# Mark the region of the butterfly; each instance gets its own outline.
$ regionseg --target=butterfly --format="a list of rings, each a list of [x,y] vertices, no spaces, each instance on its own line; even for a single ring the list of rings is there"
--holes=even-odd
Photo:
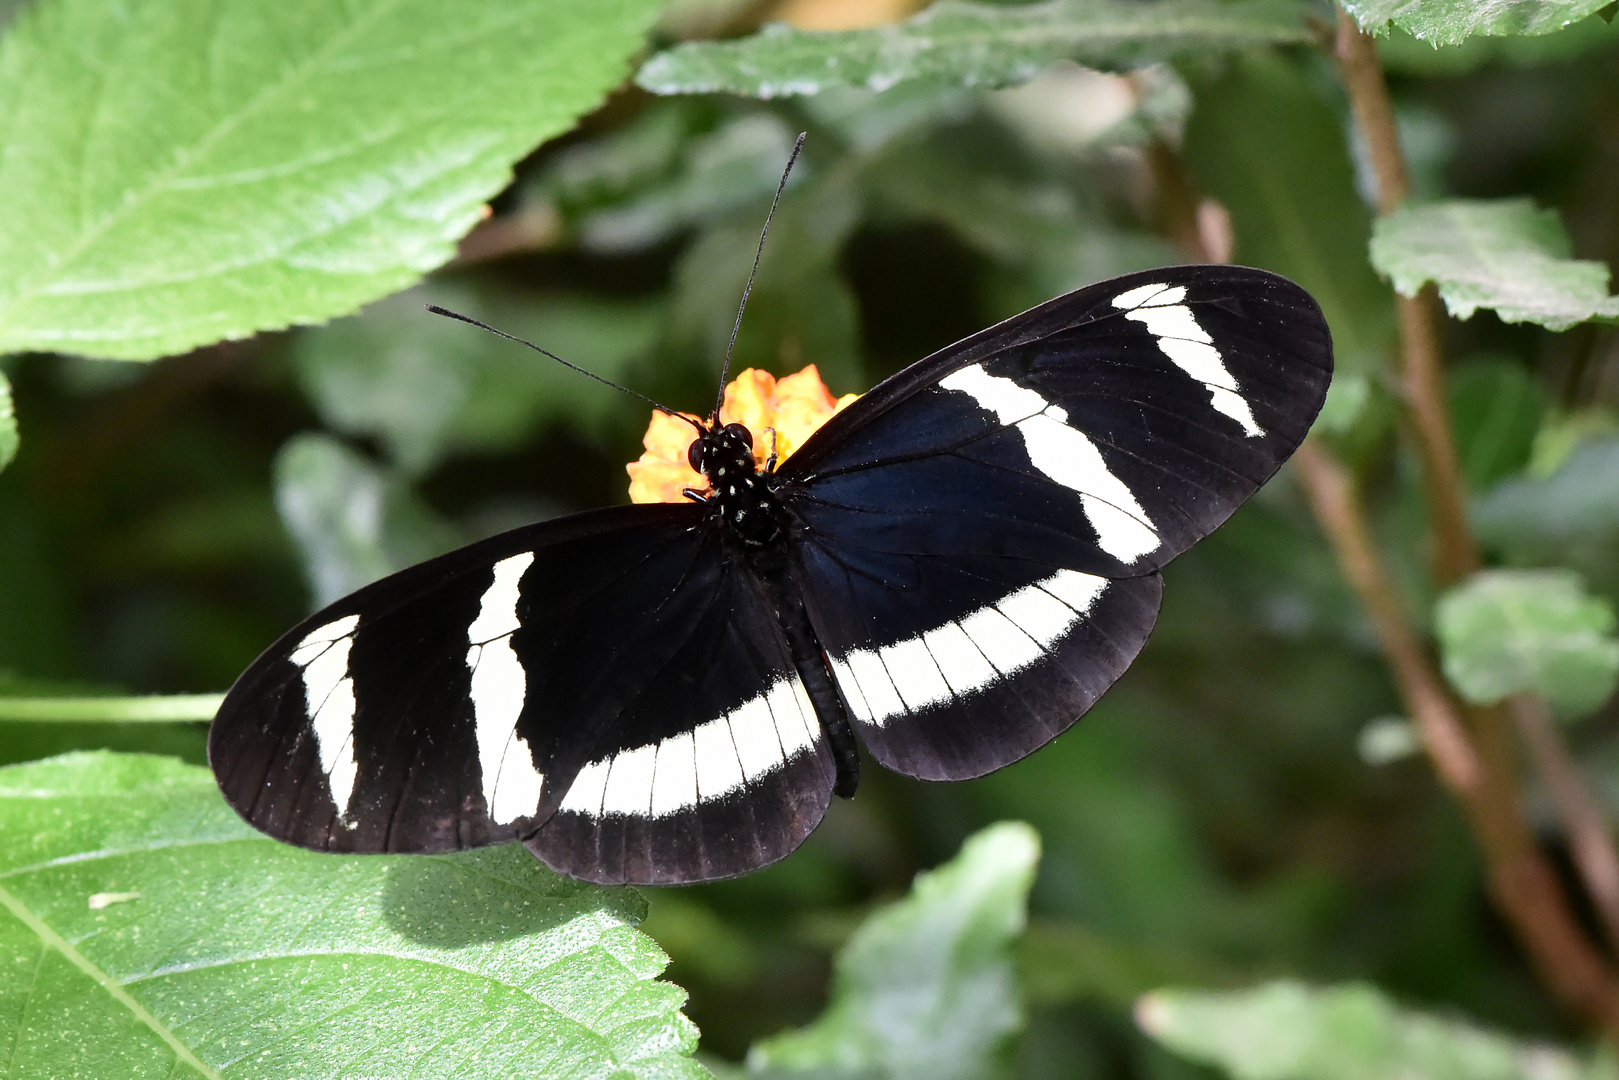
[[[707,481],[684,502],[606,508],[517,528],[386,577],[320,610],[277,640],[232,686],[210,730],[209,757],[224,796],[251,825],[288,843],[337,852],[441,852],[517,840],[556,871],[600,883],[681,883],[734,876],[787,856],[858,782],[858,742],[884,767],[929,781],[976,778],[1023,758],[1069,728],[1133,662],[1157,619],[1163,565],[1217,527],[1273,474],[1305,438],[1332,375],[1331,336],[1317,304],[1299,285],[1260,269],[1196,264],[1134,273],[1063,295],[941,350],[888,378],[830,419],[786,458],[757,465],[748,428],[711,418],[692,422],[689,462]]]

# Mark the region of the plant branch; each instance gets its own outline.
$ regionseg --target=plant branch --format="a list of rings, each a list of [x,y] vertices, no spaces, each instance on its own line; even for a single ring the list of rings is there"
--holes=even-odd
[[[1429,286],[1415,297],[1395,296],[1400,341],[1401,388],[1420,460],[1434,541],[1432,563],[1437,584],[1447,587],[1478,568],[1481,562],[1468,525],[1465,493],[1445,395],[1436,292]],[[1363,141],[1376,178],[1379,216],[1391,214],[1410,194],[1409,175],[1400,143],[1391,99],[1373,38],[1361,31],[1351,16],[1340,7],[1335,52],[1355,123]]]
[[[1489,889],[1539,975],[1558,996],[1592,1022],[1619,1033],[1619,984],[1605,959],[1579,926],[1557,877],[1537,847],[1522,813],[1516,779],[1488,744],[1470,734],[1462,713],[1421,644],[1394,584],[1375,547],[1363,507],[1347,470],[1325,446],[1310,438],[1293,458],[1316,517],[1326,534],[1348,582],[1366,610],[1405,707],[1417,727],[1442,782],[1462,805],[1485,857]]]
[[[1493,796],[1508,801],[1522,828],[1512,719],[1548,789],[1575,857],[1574,861],[1585,890],[1602,917],[1609,944],[1619,948],[1619,860],[1610,831],[1559,733],[1548,720],[1543,702],[1524,699],[1509,706],[1469,710],[1467,714]],[[1441,310],[1432,284],[1413,297],[1395,296],[1400,341],[1401,385],[1410,430],[1420,461],[1434,542],[1431,557],[1434,580],[1443,588],[1477,570],[1481,561],[1468,524],[1466,495],[1445,394],[1440,333]],[[1340,6],[1334,51],[1353,115],[1377,179],[1377,200],[1380,216],[1393,213],[1410,194],[1409,174],[1400,144],[1393,107],[1375,44]],[[1479,817],[1481,829],[1493,819]]]
[[[1556,729],[1544,699],[1525,693],[1509,699],[1508,708],[1541,776],[1546,780],[1548,790],[1568,834],[1571,854],[1602,924],[1610,948],[1619,953],[1619,865],[1602,810],[1588,788],[1576,761]]]

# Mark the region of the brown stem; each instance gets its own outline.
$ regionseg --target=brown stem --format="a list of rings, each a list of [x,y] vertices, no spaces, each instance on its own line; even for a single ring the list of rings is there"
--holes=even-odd
[[[1340,76],[1345,87],[1355,124],[1364,141],[1377,183],[1378,212],[1382,217],[1396,210],[1410,192],[1409,174],[1399,141],[1395,116],[1380,59],[1373,40],[1361,30],[1351,15],[1340,6],[1337,10],[1337,34],[1334,45]]]
[[[1534,695],[1517,695],[1507,705],[1541,775],[1545,778],[1549,793],[1568,832],[1571,853],[1605,931],[1609,947],[1619,952],[1619,864],[1601,807],[1591,795],[1574,758],[1557,731],[1544,700]]]
[[[1434,539],[1432,563],[1437,583],[1447,587],[1478,568],[1480,560],[1468,526],[1465,493],[1445,395],[1437,297],[1430,286],[1416,297],[1396,296],[1401,362],[1401,386],[1421,464]],[[1409,175],[1401,148],[1392,103],[1375,44],[1340,7],[1335,52],[1352,113],[1376,177],[1379,216],[1385,216],[1397,209],[1410,193]]]
[[[1329,540],[1346,577],[1367,612],[1402,699],[1422,737],[1442,782],[1462,804],[1485,856],[1490,891],[1540,976],[1563,1000],[1593,1022],[1619,1033],[1619,987],[1609,966],[1575,920],[1562,887],[1536,845],[1522,814],[1514,775],[1506,770],[1486,738],[1474,739],[1433,664],[1421,646],[1391,578],[1374,545],[1360,501],[1347,470],[1325,446],[1311,438],[1293,458],[1315,514]]]
[[[1413,439],[1422,467],[1424,491],[1434,540],[1431,561],[1434,579],[1441,587],[1452,584],[1478,569],[1481,560],[1468,525],[1466,498],[1444,387],[1438,296],[1431,284],[1414,297],[1396,296],[1401,362],[1401,387]],[[1544,718],[1544,704],[1530,702],[1506,708],[1472,709],[1467,712],[1492,797],[1512,806],[1511,830],[1522,830],[1510,712],[1552,797],[1575,854],[1575,863],[1586,892],[1602,914],[1611,944],[1619,944],[1619,856],[1601,813],[1558,733]],[[1340,6],[1334,49],[1352,112],[1376,177],[1379,214],[1394,212],[1410,193],[1409,174],[1399,141],[1393,107],[1375,44]],[[1489,844],[1483,828],[1510,828],[1503,816],[1476,817],[1482,842]],[[1498,883],[1498,889],[1534,888],[1527,877]]]

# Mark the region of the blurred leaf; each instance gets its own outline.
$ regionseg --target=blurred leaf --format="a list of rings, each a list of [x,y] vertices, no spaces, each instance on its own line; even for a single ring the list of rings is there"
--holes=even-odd
[[[1521,563],[1552,562],[1580,567],[1606,588],[1619,584],[1619,476],[1619,436],[1592,440],[1571,452],[1560,468],[1548,476],[1523,475],[1503,481],[1480,498],[1473,507],[1473,528],[1481,543]]]
[[[1554,415],[1547,418],[1536,434],[1528,467],[1530,473],[1538,477],[1550,476],[1563,466],[1577,449],[1588,442],[1619,434],[1619,412],[1600,405],[1590,405],[1575,410],[1567,415]]]
[[[650,180],[662,179],[675,167],[692,135],[694,105],[690,101],[677,100],[653,103],[628,123],[586,140],[563,146],[546,160],[544,167],[531,186],[560,203],[565,210],[616,200],[640,189]]]
[[[680,1012],[682,990],[655,980],[666,960],[652,941],[633,929],[645,907],[635,892],[583,886],[550,873],[515,845],[442,857],[402,856],[343,857],[304,851],[265,838],[240,821],[220,797],[208,770],[148,756],[85,752],[0,771],[0,966],[13,975],[0,1028],[14,1075],[105,1080],[126,1076],[253,1077],[584,1075],[673,1078],[705,1075],[689,1057],[697,1034]]]
[[[937,223],[951,230],[962,243],[995,262],[1003,272],[985,290],[989,317],[1002,318],[1094,281],[1175,260],[1175,254],[1148,234],[1117,228],[1055,176],[1030,172],[1014,146],[977,144],[949,128],[876,156],[862,178],[878,214],[894,219]]]
[[[1321,99],[1299,65],[1276,55],[1234,57],[1219,79],[1194,87],[1195,106],[1186,126],[1185,152],[1198,179],[1232,214],[1235,236],[1234,261],[1283,273],[1310,291],[1322,308],[1331,329],[1341,374],[1378,371],[1393,330],[1392,299],[1365,261],[1365,246],[1370,233],[1370,214],[1356,192],[1340,113]]]
[[[1605,7],[1612,0],[1494,0],[1486,4],[1475,0],[1341,0],[1343,7],[1353,15],[1366,32],[1382,33],[1392,24],[1435,47],[1458,44],[1471,35],[1540,35],[1552,33]]]
[[[1018,176],[963,155],[952,154],[944,145],[950,141],[946,136],[927,145],[883,157],[867,178],[871,191],[889,212],[907,218],[933,220],[950,228],[965,244],[1001,262],[1026,260],[1030,251],[1048,242],[1061,247],[1077,241],[1087,223],[1070,191],[1056,181]]]
[[[1482,490],[1521,470],[1528,463],[1546,400],[1540,386],[1518,365],[1505,362],[1478,362],[1461,366],[1450,371],[1449,402],[1456,443],[1466,481],[1472,490]]]
[[[990,107],[1033,145],[1049,153],[1072,156],[1109,146],[1144,144],[1156,139],[1177,144],[1192,106],[1191,92],[1185,81],[1168,65],[1152,65],[1124,75],[1109,74],[1061,61],[1020,86],[996,92],[988,98]]]
[[[1312,430],[1336,435],[1345,433],[1352,429],[1365,412],[1372,394],[1372,382],[1365,373],[1353,372],[1336,376],[1329,386],[1325,401]]]
[[[665,184],[650,187],[633,200],[583,215],[578,224],[579,241],[589,250],[609,254],[646,249],[681,231],[719,217],[731,217],[738,207],[767,199],[776,189],[793,147],[795,134],[777,117],[759,112],[729,120],[710,133],[688,140],[682,150],[679,171]],[[805,166],[801,162],[792,179],[801,185]]]
[[[873,914],[836,958],[831,1000],[825,1013],[810,1026],[757,1043],[748,1056],[749,1071],[757,1075],[951,1080],[992,1075],[994,1055],[1006,1037],[1021,1026],[1022,1015],[1010,957],[1011,944],[1025,927],[1027,894],[1039,855],[1039,838],[1032,828],[1020,823],[1000,823],[969,837],[953,861],[918,876],[908,897]]]
[[[301,334],[293,354],[299,378],[327,424],[346,433],[375,436],[403,471],[420,475],[454,452],[510,452],[546,423],[560,422],[592,434],[624,409],[628,397],[526,348],[424,310],[430,302],[483,321],[528,340],[604,378],[621,381],[632,364],[650,353],[661,327],[661,314],[651,302],[546,294],[520,300],[505,292],[434,282],[368,306],[362,313]]]
[[[1398,1008],[1377,988],[1359,983],[1318,989],[1282,980],[1237,993],[1174,989],[1149,994],[1137,1004],[1136,1017],[1142,1029],[1172,1050],[1194,1060],[1219,1067],[1236,1080],[1390,1080],[1399,1076],[1429,1080],[1584,1080],[1611,1075],[1605,1067],[1585,1065],[1573,1055],[1550,1046],[1517,1041],[1470,1024]]]
[[[1119,1008],[1128,1008],[1142,993],[1170,982],[1207,978],[1215,974],[1168,950],[1123,942],[1071,922],[1035,919],[1016,944],[1018,978],[1031,1008],[1074,1001],[1095,1001]]]
[[[835,395],[864,388],[856,300],[841,276],[839,260],[845,242],[860,220],[861,203],[851,173],[821,176],[785,197],[777,213],[737,342],[731,370],[760,367],[781,375],[815,362]],[[756,247],[759,223],[716,226],[699,236],[683,254],[675,270],[672,324],[676,339],[717,368],[725,352]]]
[[[1609,269],[1600,262],[1570,259],[1571,245],[1555,211],[1537,209],[1529,198],[1498,200],[1457,200],[1400,209],[1377,222],[1370,248],[1371,262],[1404,295],[1413,296],[1427,283],[1434,280],[1452,316],[1466,320],[1480,307],[1491,308],[1505,322],[1534,322],[1558,332],[1583,321],[1619,321],[1619,298],[1608,294]]]
[[[4,469],[15,456],[19,442],[18,431],[10,385],[4,373],[0,371],[0,469]]]
[[[292,323],[319,321],[401,288],[449,258],[487,199],[509,183],[513,163],[597,104],[619,79],[660,6],[653,0],[516,0],[449,6],[427,0],[263,3],[156,0],[125,9],[96,0],[42,0],[23,15],[0,46],[0,114],[6,124],[0,194],[8,210],[0,229],[0,351],[33,349],[140,360]]]
[[[635,77],[640,86],[657,94],[733,93],[762,98],[812,95],[834,85],[882,91],[908,79],[927,79],[965,86],[1002,86],[1026,81],[1051,62],[1069,57],[1096,68],[1122,70],[1154,60],[1309,39],[1303,24],[1304,6],[1289,0],[1158,0],[1152,4],[1123,0],[1055,0],[1022,6],[1001,6],[952,0],[942,0],[902,24],[844,32],[802,31],[778,22],[740,41],[684,43],[650,58]]]
[[[1422,744],[1420,734],[1407,718],[1400,716],[1383,716],[1369,721],[1357,736],[1357,751],[1362,761],[1369,765],[1380,766],[1406,759],[1421,752]]]
[[[1442,595],[1435,608],[1435,626],[1447,678],[1468,701],[1489,705],[1517,692],[1538,692],[1562,715],[1579,716],[1594,710],[1610,697],[1619,681],[1619,639],[1613,607],[1604,599],[1591,595],[1577,572],[1560,570],[1496,570],[1479,572]]]
[[[437,518],[400,478],[380,469],[334,438],[317,434],[303,434],[289,439],[275,459],[275,499],[284,524],[302,553],[316,609],[378,578],[455,547],[461,539],[450,525]]]
[[[102,696],[0,696],[0,720],[40,722],[174,722],[211,720],[222,702],[223,694],[187,694],[182,695]]]
[[[926,81],[909,81],[882,92],[843,86],[828,86],[818,93],[804,98],[800,106],[815,122],[834,130],[853,150],[869,155],[907,135],[940,125],[965,120],[979,105],[979,95],[965,88]]]

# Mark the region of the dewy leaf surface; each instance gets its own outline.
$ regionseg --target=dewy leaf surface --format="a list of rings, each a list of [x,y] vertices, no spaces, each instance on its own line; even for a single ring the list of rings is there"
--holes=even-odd
[[[754,1075],[943,1080],[965,1080],[996,1075],[994,1054],[1006,1037],[1022,1025],[1021,1005],[1013,973],[1009,947],[1025,926],[1027,897],[1039,856],[1039,836],[1026,824],[1005,821],[971,836],[953,861],[917,877],[909,896],[870,917],[836,959],[832,1000],[823,1015],[810,1026],[765,1040],[750,1051],[747,1067]]]
[[[689,1058],[697,1033],[679,1011],[684,992],[655,978],[666,962],[657,945],[633,928],[644,907],[635,892],[586,886],[553,875],[514,845],[454,856],[338,857],[302,851],[262,837],[241,822],[218,795],[209,771],[163,758],[95,752],[0,769],[0,1054],[13,1076],[115,1080],[130,1077],[310,1078],[496,1076],[697,1078],[707,1074]]]
[[[1003,86],[1027,81],[1048,64],[1066,57],[1097,68],[1117,70],[1190,52],[1200,53],[1306,40],[1303,6],[1290,0],[1155,0],[1056,0],[1024,6],[1000,6],[952,0],[941,0],[922,13],[898,25],[844,32],[812,32],[777,23],[738,41],[685,43],[650,58],[635,78],[642,87],[657,94],[733,93],[762,98],[811,95],[835,85],[882,91],[908,79],[928,78],[965,86]]]
[[[108,358],[145,359],[264,329],[324,320],[403,287],[451,256],[455,240],[477,220],[482,203],[509,182],[512,164],[543,140],[567,129],[618,83],[659,6],[654,0],[479,0],[451,5],[425,0],[151,0],[128,6],[104,0],[42,0],[16,21],[0,48],[0,271],[0,351],[51,350]]]
[[[1342,0],[1343,7],[1352,14],[1363,29],[1370,33],[1383,33],[1391,23],[1434,46],[1455,45],[1474,34],[1497,36],[1548,34],[1559,30],[1605,7],[1612,0]]]
[[[1141,999],[1135,1010],[1139,1024],[1162,1044],[1189,1058],[1218,1067],[1235,1080],[1362,1080],[1402,1077],[1436,1080],[1595,1080],[1605,1072],[1553,1047],[1517,1041],[1470,1024],[1400,1008],[1376,988],[1359,983],[1317,989],[1287,980],[1243,991],[1221,992],[1175,989],[1155,992]]]
[[[1578,573],[1561,570],[1494,570],[1477,573],[1445,594],[1435,608],[1435,625],[1446,675],[1468,701],[1489,705],[1519,691],[1540,693],[1561,713],[1577,716],[1594,710],[1611,696],[1619,679],[1619,638],[1615,634],[1615,613],[1607,601],[1588,592]]]
[[[1451,314],[1465,320],[1480,308],[1491,308],[1505,322],[1533,322],[1559,332],[1584,321],[1619,321],[1619,298],[1608,294],[1609,269],[1600,262],[1570,259],[1570,242],[1555,212],[1538,208],[1528,199],[1456,200],[1400,209],[1376,223],[1370,247],[1371,262],[1403,295],[1413,296],[1429,281],[1435,282]]]

